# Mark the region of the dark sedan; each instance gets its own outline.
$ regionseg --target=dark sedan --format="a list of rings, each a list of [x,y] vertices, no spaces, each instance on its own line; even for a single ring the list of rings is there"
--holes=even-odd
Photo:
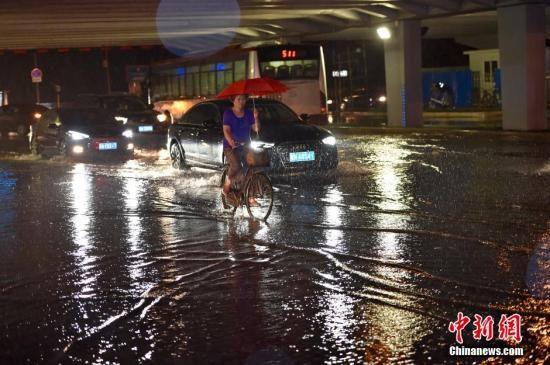
[[[268,153],[270,162],[270,171],[276,173],[285,173],[323,171],[334,169],[338,163],[338,158],[335,137],[328,131],[320,127],[305,124],[293,111],[281,102],[267,99],[258,99],[255,103],[258,110],[261,127],[259,136],[252,136],[252,147],[266,149]],[[187,165],[196,165],[219,168],[224,165],[223,150],[223,138],[222,117],[225,110],[231,107],[231,102],[224,100],[213,100],[199,103],[193,107],[175,124],[170,127],[168,135],[168,147],[173,166],[177,168]],[[246,108],[253,108],[250,100]]]
[[[170,120],[166,114],[158,112],[152,109],[139,98],[133,95],[119,94],[100,95],[90,94],[78,95],[75,105],[82,107],[93,107],[105,109],[113,114],[118,122],[133,131],[136,137],[140,136],[144,137],[158,135],[156,136],[165,135],[170,124]]]
[[[28,135],[31,125],[37,122],[42,116],[49,109],[40,105],[29,105],[11,104],[0,107],[0,132],[2,136],[6,136],[11,132],[16,133],[20,137],[24,137]]]
[[[84,155],[109,155],[114,153],[127,155],[132,155],[134,147],[133,140],[133,132],[119,124],[112,115],[101,109],[79,108],[64,108],[57,111],[52,110],[46,113],[37,124],[32,127],[30,143],[32,152],[37,154],[48,150],[52,150],[61,154],[77,156]]]

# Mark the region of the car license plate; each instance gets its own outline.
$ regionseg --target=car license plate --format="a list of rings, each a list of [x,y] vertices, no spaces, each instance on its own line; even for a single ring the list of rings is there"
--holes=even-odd
[[[99,143],[99,150],[116,150],[117,148],[117,143],[115,142],[110,142],[108,143]]]
[[[144,126],[139,126],[138,130],[140,131],[138,132],[152,132],[153,130],[153,126],[151,125],[146,125]]]
[[[313,151],[303,151],[299,152],[291,152],[289,155],[289,160],[291,163],[298,162],[314,161],[315,159],[315,152]]]

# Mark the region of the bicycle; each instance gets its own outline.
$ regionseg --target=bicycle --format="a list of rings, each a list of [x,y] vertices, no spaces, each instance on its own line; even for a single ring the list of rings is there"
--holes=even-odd
[[[481,98],[481,105],[484,107],[492,108],[500,106],[500,92],[495,88],[491,91],[485,90],[483,91],[483,95]]]
[[[221,194],[223,209],[232,209],[233,216],[238,207],[246,207],[248,213],[251,218],[266,221],[272,211],[273,203],[273,189],[271,181],[264,171],[265,167],[250,166],[250,163],[246,170],[245,175],[239,185],[233,192],[237,198],[236,204],[231,203],[222,192]],[[226,165],[221,175],[220,187],[224,186],[229,166]],[[254,154],[253,150],[248,152]]]

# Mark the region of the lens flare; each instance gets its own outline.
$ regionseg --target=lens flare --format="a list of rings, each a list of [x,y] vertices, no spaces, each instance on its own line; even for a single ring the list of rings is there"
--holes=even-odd
[[[156,24],[159,38],[168,50],[178,56],[191,56],[195,53],[200,53],[201,57],[214,53],[226,47],[233,39],[236,29],[240,26],[241,14],[240,8],[236,0],[205,0],[201,1],[185,0],[161,0],[157,9]]]

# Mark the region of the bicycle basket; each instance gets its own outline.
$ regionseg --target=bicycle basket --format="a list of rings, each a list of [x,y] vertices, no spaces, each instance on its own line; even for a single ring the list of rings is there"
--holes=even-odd
[[[247,152],[246,159],[248,166],[257,167],[268,167],[269,165],[269,159],[268,152],[264,149],[257,150],[251,149]]]

